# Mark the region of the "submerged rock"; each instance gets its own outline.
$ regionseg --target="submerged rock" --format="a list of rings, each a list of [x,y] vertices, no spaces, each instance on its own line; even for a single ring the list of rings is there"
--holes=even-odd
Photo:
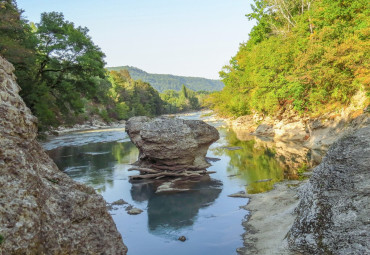
[[[0,254],[125,254],[127,250],[113,221],[106,208],[106,204],[102,196],[96,194],[93,188],[77,183],[60,171],[54,163],[47,155],[36,140],[37,130],[36,119],[18,94],[20,87],[15,83],[14,69],[12,65],[0,56],[0,188],[0,235],[1,239]]]
[[[211,144],[219,139],[219,134],[217,129],[199,120],[187,120],[161,117],[152,119],[147,117],[133,117],[127,121],[126,130],[131,140],[139,149],[139,160],[136,164],[142,167],[147,167],[166,170],[199,170],[204,169],[210,166],[205,157],[208,149]]]
[[[142,213],[144,211],[138,208],[132,208],[128,210],[127,209],[127,213],[131,215],[137,215]]]
[[[185,242],[187,240],[185,236],[181,236],[177,239],[180,241]]]
[[[247,195],[245,191],[239,191],[239,192],[228,195],[228,197],[241,198],[247,198],[249,197],[248,194]]]
[[[369,226],[370,204],[369,190],[370,184],[370,126],[368,125],[351,134],[346,136],[332,145],[323,161],[314,171],[308,183],[304,185],[300,193],[301,200],[296,210],[298,215],[288,234],[288,241],[291,249],[306,254],[370,254],[370,230]]]

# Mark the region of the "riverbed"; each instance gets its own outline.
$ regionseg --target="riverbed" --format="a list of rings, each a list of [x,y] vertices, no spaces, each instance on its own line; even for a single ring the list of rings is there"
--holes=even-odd
[[[110,212],[129,250],[128,254],[221,254],[219,255],[236,254],[236,249],[243,246],[243,223],[249,212],[243,209],[249,198],[229,197],[230,194],[241,192],[252,194],[264,192],[272,189],[274,184],[285,179],[299,179],[295,169],[306,161],[305,152],[293,145],[279,145],[267,139],[256,138],[240,133],[235,133],[227,128],[223,122],[207,116],[202,116],[202,112],[176,116],[187,119],[202,119],[213,125],[219,130],[221,138],[210,147],[207,157],[212,158],[212,165],[208,170],[216,172],[208,178],[186,183],[187,191],[179,192],[155,193],[156,181],[140,181],[130,182],[128,177],[138,172],[128,170],[137,159],[138,151],[130,141],[123,128],[114,128],[75,132],[52,138],[42,145],[60,169],[76,181],[92,186],[109,204],[122,199],[127,203],[119,203],[110,206]],[[131,215],[126,212],[132,207],[144,210],[140,215]],[[177,239],[181,236],[186,236],[186,241],[182,242]]]

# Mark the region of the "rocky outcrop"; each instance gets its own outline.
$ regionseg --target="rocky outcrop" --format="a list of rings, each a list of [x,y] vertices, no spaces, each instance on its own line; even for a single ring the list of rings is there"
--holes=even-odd
[[[293,142],[301,142],[307,149],[312,149],[313,157],[317,157],[317,162],[334,142],[347,133],[349,133],[361,127],[366,122],[369,117],[369,107],[365,107],[369,100],[362,89],[352,98],[352,103],[347,107],[339,111],[327,113],[315,118],[306,116],[301,116],[289,106],[285,109],[281,109],[274,117],[264,116],[260,114],[256,113],[252,115],[244,116],[240,117],[235,120],[227,120],[228,124],[234,131],[238,132],[243,131],[256,136],[271,137],[276,141]]]
[[[359,254],[370,254],[370,229],[369,224],[370,204],[370,124],[368,120],[366,126],[353,133],[346,136],[333,144],[320,165],[316,167],[308,183],[304,185],[300,193],[300,202],[296,210],[298,215],[288,234],[288,241],[291,249],[305,254],[336,254],[340,255]]]
[[[157,118],[151,119],[147,117],[133,117],[126,122],[126,130],[131,140],[139,149],[139,161],[136,163],[142,167],[147,167],[168,170],[200,170],[211,166],[205,159],[206,154],[208,149],[211,144],[219,139],[219,134],[216,128],[209,125],[202,121],[196,120],[186,120],[174,118]]]
[[[127,250],[113,221],[106,209],[106,204],[103,198],[95,192],[93,188],[77,183],[61,172],[36,140],[37,130],[36,119],[31,113],[18,94],[20,87],[16,84],[12,64],[0,57],[0,188],[0,254],[125,254]]]

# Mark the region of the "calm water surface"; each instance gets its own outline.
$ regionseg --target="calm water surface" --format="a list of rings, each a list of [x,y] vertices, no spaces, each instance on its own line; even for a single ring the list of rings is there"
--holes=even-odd
[[[227,197],[232,193],[243,191],[250,193],[257,193],[271,189],[274,183],[285,178],[297,178],[291,170],[301,163],[301,157],[297,155],[279,153],[279,148],[270,142],[259,140],[234,133],[222,127],[223,122],[208,122],[218,128],[221,138],[211,146],[207,156],[221,159],[211,164],[210,171],[217,171],[209,177],[199,181],[186,183],[191,190],[184,192],[155,194],[155,188],[158,184],[152,181],[137,181],[133,183],[129,182],[129,176],[138,173],[134,171],[129,172],[130,164],[137,160],[138,150],[130,141],[124,130],[119,128],[93,131],[77,132],[54,138],[43,145],[45,149],[61,170],[77,181],[91,186],[110,203],[122,199],[135,207],[142,209],[143,213],[139,215],[128,215],[125,209],[127,205],[114,206],[110,212],[127,246],[130,254],[136,255],[159,254],[164,255],[168,254],[187,255],[208,254],[221,255],[236,254],[236,249],[242,246],[242,239],[241,235],[244,231],[241,224],[247,212],[239,207],[246,204],[249,199]],[[194,114],[179,116],[188,119],[204,119],[199,112]],[[182,235],[188,239],[184,242],[176,240]]]

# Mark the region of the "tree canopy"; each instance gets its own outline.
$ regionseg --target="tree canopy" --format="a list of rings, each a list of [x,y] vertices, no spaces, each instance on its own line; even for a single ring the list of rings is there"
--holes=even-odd
[[[241,45],[237,54],[230,60],[230,64],[224,67],[220,74],[226,87],[220,92],[216,92],[209,98],[208,103],[222,114],[238,116],[255,111],[267,114],[274,114],[279,109],[291,104],[297,112],[308,114],[319,114],[323,112],[336,109],[349,103],[352,97],[358,90],[363,89],[369,91],[369,27],[370,14],[369,1],[363,0],[303,0],[255,0],[252,13],[245,15],[250,19],[254,19],[258,22],[251,31],[249,40]]]

